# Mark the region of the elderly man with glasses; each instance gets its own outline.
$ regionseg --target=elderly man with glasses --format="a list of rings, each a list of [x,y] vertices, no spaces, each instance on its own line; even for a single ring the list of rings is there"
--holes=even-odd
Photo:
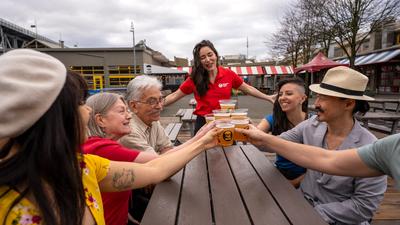
[[[173,148],[173,145],[170,141],[159,121],[161,112],[165,99],[161,93],[162,85],[160,81],[153,77],[142,75],[130,81],[127,87],[126,100],[132,113],[132,117],[130,123],[131,129],[131,133],[120,139],[120,142],[126,147],[143,151],[152,152],[157,154],[161,154]]]

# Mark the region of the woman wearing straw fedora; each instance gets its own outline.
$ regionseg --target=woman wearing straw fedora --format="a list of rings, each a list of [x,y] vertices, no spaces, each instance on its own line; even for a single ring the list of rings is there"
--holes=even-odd
[[[372,99],[364,94],[369,78],[358,72],[346,67],[336,67],[329,70],[323,79],[321,84],[314,84],[310,86],[311,90],[317,93],[317,98],[314,104],[318,114],[301,123],[292,129],[280,135],[281,139],[304,144],[325,148],[324,152],[342,152],[343,149],[353,148],[372,143],[377,139],[369,131],[362,127],[354,117],[355,113],[359,112],[364,113],[370,109],[366,100]],[[331,175],[308,169],[300,187],[305,197],[328,224],[368,224],[383,198],[386,187],[386,176],[370,178],[357,178]],[[287,148],[287,144],[276,145],[275,143],[282,143],[269,135],[250,128],[248,132],[242,131],[249,136],[251,142],[262,149],[273,150],[284,157],[291,156],[288,160],[296,159],[291,155],[297,154],[297,147]],[[298,159],[292,162],[298,163]],[[320,163],[316,159],[314,163]]]

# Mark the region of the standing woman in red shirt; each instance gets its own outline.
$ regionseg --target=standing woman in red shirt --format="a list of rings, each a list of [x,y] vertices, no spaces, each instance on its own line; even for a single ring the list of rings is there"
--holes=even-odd
[[[213,44],[209,40],[204,40],[194,46],[193,53],[194,63],[191,76],[182,83],[178,90],[166,97],[165,107],[166,106],[173,103],[186,95],[193,93],[197,103],[196,108],[194,112],[197,116],[195,127],[195,134],[205,123],[204,115],[211,113],[215,109],[220,109],[219,100],[227,99],[231,99],[231,92],[232,88],[237,89],[245,93],[261,99],[274,103],[274,96],[270,96],[266,95],[255,88],[243,82],[243,79],[239,77],[236,73],[219,65],[219,58],[218,53]]]

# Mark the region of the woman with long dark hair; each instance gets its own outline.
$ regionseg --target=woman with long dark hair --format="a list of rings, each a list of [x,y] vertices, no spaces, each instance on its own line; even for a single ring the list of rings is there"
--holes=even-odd
[[[188,147],[143,164],[110,161],[94,155],[83,155],[80,145],[86,140],[85,133],[91,109],[85,103],[87,86],[82,77],[76,73],[68,72],[63,64],[51,56],[32,50],[14,50],[0,56],[0,224],[70,224],[74,225],[87,224],[104,224],[103,207],[100,192],[124,191],[160,182],[177,171],[200,152],[216,145],[215,137],[218,132],[215,128]]]
[[[274,135],[278,135],[292,128],[301,122],[308,118],[307,112],[308,106],[307,96],[305,94],[305,83],[299,78],[291,78],[289,79],[285,79],[278,82],[277,87],[278,96],[273,108],[273,114],[268,115],[259,123],[257,127],[265,132],[270,132]],[[275,164],[279,171],[288,179],[294,181],[292,182],[296,187],[299,183],[295,179],[305,173],[305,169],[297,165],[278,155],[277,154]]]
[[[196,108],[194,112],[197,116],[195,127],[195,134],[205,123],[204,115],[211,113],[213,109],[220,109],[219,100],[230,99],[231,95],[232,89],[237,89],[245,93],[270,102],[274,102],[274,96],[269,96],[264,94],[253,87],[243,82],[243,79],[241,78],[234,72],[229,69],[222,67],[219,63],[219,55],[213,44],[209,40],[204,40],[195,45],[193,52],[193,59],[194,63],[192,71],[189,78],[180,86],[178,90],[166,97],[165,107],[166,106],[173,103],[186,95],[193,93],[197,103]]]

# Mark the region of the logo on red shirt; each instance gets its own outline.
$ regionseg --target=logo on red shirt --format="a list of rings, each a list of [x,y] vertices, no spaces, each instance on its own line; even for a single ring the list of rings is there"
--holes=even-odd
[[[221,88],[227,87],[229,83],[222,83],[218,84],[218,87]]]

